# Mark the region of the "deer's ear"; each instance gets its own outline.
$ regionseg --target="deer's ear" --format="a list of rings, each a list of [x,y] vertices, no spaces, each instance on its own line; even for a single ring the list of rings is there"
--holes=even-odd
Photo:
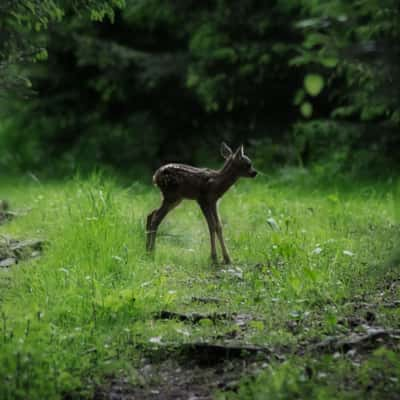
[[[223,158],[226,159],[232,156],[232,151],[230,147],[224,142],[221,143],[220,151]]]
[[[244,157],[244,148],[242,144],[241,146],[239,146],[237,150],[235,152],[234,156],[236,159],[240,159]]]

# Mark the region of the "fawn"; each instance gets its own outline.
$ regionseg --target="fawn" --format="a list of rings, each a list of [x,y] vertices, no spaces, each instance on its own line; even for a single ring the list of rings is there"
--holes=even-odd
[[[148,214],[146,227],[147,233],[147,240],[146,247],[149,252],[154,250],[157,230],[164,217],[184,199],[191,199],[197,201],[208,224],[211,246],[211,258],[213,262],[217,263],[217,255],[215,241],[215,234],[218,237],[222,251],[224,263],[230,264],[231,260],[224,241],[221,222],[218,213],[217,202],[232,185],[241,177],[247,177],[254,178],[258,172],[253,168],[251,160],[244,154],[243,144],[234,153],[227,144],[221,143],[221,155],[226,160],[221,170],[214,170],[206,168],[197,168],[192,166],[176,163],[164,165],[156,171],[153,177],[153,182],[160,190],[163,196],[161,207]]]

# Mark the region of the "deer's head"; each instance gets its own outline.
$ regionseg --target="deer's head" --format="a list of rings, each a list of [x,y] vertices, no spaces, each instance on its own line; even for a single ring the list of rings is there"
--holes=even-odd
[[[221,154],[226,161],[236,172],[238,176],[245,177],[249,177],[253,178],[257,175],[257,171],[253,168],[252,163],[249,157],[244,154],[244,149],[243,145],[239,146],[237,150],[234,153],[232,150],[226,143],[222,142],[221,147]]]

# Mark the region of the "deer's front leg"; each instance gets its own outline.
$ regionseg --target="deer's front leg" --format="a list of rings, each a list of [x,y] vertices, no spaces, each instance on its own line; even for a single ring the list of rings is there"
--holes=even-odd
[[[207,202],[199,202],[199,205],[207,222],[209,230],[210,237],[211,253],[211,258],[213,262],[213,263],[217,263],[217,257],[215,241],[216,224],[214,219],[213,216],[212,209],[211,205]]]
[[[213,217],[216,222],[216,231],[220,244],[223,256],[224,262],[226,264],[231,264],[231,259],[228,251],[225,244],[223,236],[222,225],[219,217],[218,212],[217,204],[215,202],[212,206],[212,209]]]

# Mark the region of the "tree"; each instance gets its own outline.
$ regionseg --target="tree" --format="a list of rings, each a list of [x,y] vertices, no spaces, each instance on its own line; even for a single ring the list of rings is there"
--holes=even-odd
[[[47,55],[45,47],[45,36],[36,34],[47,29],[50,23],[61,21],[67,13],[72,12],[83,14],[89,14],[92,20],[101,20],[106,17],[114,19],[114,8],[124,6],[124,0],[75,0],[71,1],[53,0],[3,0],[0,5],[0,92],[21,90],[32,87],[26,75],[22,73],[22,67],[30,63],[45,59]]]
[[[333,168],[327,173],[354,168],[360,170],[375,163],[376,171],[384,164],[395,166],[399,146],[399,32],[400,22],[395,0],[360,0],[354,3],[343,0],[309,1],[273,0],[266,2],[255,0],[211,0],[199,1],[127,0],[124,9],[115,13],[115,22],[92,23],[76,14],[87,13],[93,2],[76,2],[73,9],[58,3],[63,11],[63,24],[52,24],[33,39],[36,47],[42,39],[51,56],[47,62],[29,66],[28,70],[39,96],[32,97],[28,103],[8,101],[8,126],[0,128],[0,142],[21,168],[38,167],[48,161],[50,165],[61,160],[72,169],[81,161],[104,163],[119,167],[141,163],[155,163],[170,160],[195,161],[219,140],[256,143],[256,161],[269,167],[283,162],[319,163]]]
[[[297,103],[307,120],[313,116],[314,109],[321,106],[321,98],[328,97],[330,112],[329,118],[324,120],[315,120],[297,125],[297,133],[302,143],[312,142],[329,153],[341,151],[339,158],[345,162],[345,168],[381,169],[396,163],[400,140],[400,51],[400,11],[397,0],[362,0],[355,2],[349,2],[345,0],[330,0],[319,3],[304,1],[303,8],[307,17],[298,21],[297,28],[303,32],[304,39],[296,57],[291,60],[292,66],[304,68],[310,74],[305,76],[304,84],[296,94]]]

